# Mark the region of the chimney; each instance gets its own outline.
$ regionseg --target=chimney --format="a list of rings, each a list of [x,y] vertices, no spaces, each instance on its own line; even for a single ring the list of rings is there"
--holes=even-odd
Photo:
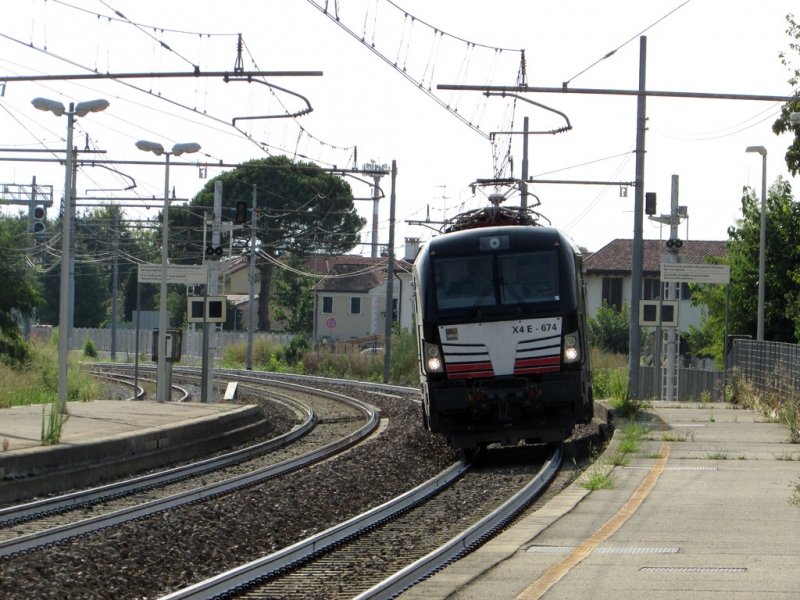
[[[413,262],[420,248],[420,238],[405,238],[405,250],[404,259],[409,262]]]

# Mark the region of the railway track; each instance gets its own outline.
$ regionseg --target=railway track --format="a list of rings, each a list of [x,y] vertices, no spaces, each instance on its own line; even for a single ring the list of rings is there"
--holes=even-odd
[[[265,483],[248,485],[112,527],[60,541],[48,547],[7,556],[0,560],[0,597],[73,597],[104,596],[126,598],[156,597],[173,594],[282,552],[294,551],[317,554],[323,545],[319,536],[342,534],[350,539],[335,543],[345,554],[343,571],[335,554],[326,554],[329,564],[289,556],[284,570],[288,577],[277,579],[267,575],[264,593],[276,597],[309,597],[308,577],[329,585],[312,591],[320,597],[352,597],[375,588],[402,589],[436,568],[435,563],[407,569],[424,555],[437,556],[440,562],[450,560],[496,525],[490,523],[474,528],[475,522],[505,502],[513,489],[520,489],[534,476],[533,457],[494,469],[498,465],[475,464],[451,486],[434,493],[425,508],[407,508],[399,516],[389,517],[394,499],[437,475],[458,459],[459,453],[447,448],[442,439],[420,429],[419,405],[412,401],[417,395],[407,389],[325,380],[337,392],[343,391],[380,408],[382,434],[307,469],[300,469]],[[353,536],[360,514],[373,512],[374,530],[395,531],[394,541]],[[245,373],[223,372],[223,376],[241,380]],[[329,415],[340,426],[348,425],[341,415]],[[338,562],[338,572],[319,574]],[[448,550],[439,550],[447,540],[453,541]],[[387,597],[393,593],[376,591],[377,597]],[[249,597],[258,597],[255,589],[248,590]],[[471,489],[464,486],[473,478]]]
[[[283,436],[214,458],[134,479],[0,510],[0,557],[10,556],[150,515],[257,483],[286,472],[301,468],[330,456],[366,437],[378,427],[378,416],[372,407],[361,401],[341,395],[283,382],[248,383],[249,392],[267,395],[274,400],[291,407],[300,417],[300,425]],[[291,391],[293,397],[274,391],[276,387]]]
[[[385,598],[394,596],[480,544],[515,516],[542,492],[558,471],[564,453],[560,446],[548,457],[535,463],[471,466],[466,462],[459,463],[422,485],[374,509],[264,558],[241,566],[189,587],[164,596],[162,600],[196,600],[208,598],[354,598]]]

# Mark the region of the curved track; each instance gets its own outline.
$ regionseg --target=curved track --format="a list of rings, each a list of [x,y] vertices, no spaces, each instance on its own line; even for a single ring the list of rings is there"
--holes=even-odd
[[[307,466],[334,454],[368,436],[378,426],[378,416],[372,407],[353,398],[282,382],[255,387],[251,391],[264,394],[293,408],[304,419],[301,425],[283,436],[222,456],[131,480],[0,510],[0,556],[12,555],[186,504],[256,483],[285,472]],[[295,397],[264,390],[264,386],[291,389]]]
[[[333,597],[385,598],[396,595],[484,541],[539,495],[559,469],[564,452],[560,447],[527,476],[521,476],[519,468],[489,467],[469,469],[468,463],[460,463],[415,489],[379,507],[276,553],[163,597],[168,600],[232,597],[253,598],[276,597],[284,598]],[[491,493],[487,493],[488,480],[493,480]]]

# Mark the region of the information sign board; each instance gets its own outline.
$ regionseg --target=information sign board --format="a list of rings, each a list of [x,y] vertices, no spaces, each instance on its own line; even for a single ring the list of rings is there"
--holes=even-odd
[[[694,264],[682,264],[661,262],[661,281],[666,282],[687,282],[713,284],[726,284],[730,282],[730,265]]]
[[[167,283],[172,284],[183,284],[187,285],[196,284],[207,284],[207,269],[206,265],[167,265]],[[138,265],[138,279],[139,283],[161,283],[162,265],[156,264],[143,263]]]

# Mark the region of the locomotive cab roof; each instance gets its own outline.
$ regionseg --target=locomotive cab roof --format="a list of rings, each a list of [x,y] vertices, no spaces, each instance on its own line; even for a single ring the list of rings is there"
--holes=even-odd
[[[515,251],[520,251],[533,249],[554,248],[565,246],[577,254],[578,250],[571,239],[555,227],[531,226],[521,226],[496,226],[462,230],[438,236],[429,241],[426,250],[430,255],[455,255],[478,252],[482,250],[489,251],[503,249]]]

